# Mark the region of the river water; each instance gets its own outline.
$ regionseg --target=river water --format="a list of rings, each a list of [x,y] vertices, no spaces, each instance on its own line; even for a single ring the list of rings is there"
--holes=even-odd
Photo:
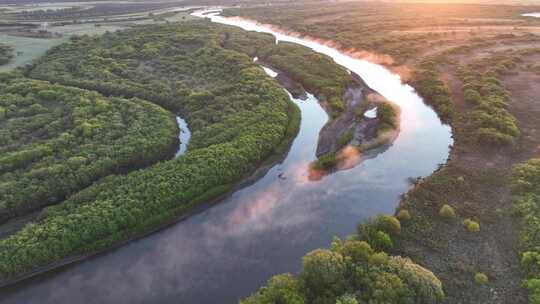
[[[399,201],[399,196],[409,188],[408,177],[429,176],[441,163],[446,161],[452,141],[450,128],[440,122],[433,110],[426,106],[410,86],[402,84],[399,77],[381,66],[349,57],[330,47],[313,42],[273,32],[270,28],[235,19],[226,19],[213,14],[212,21],[274,34],[278,40],[299,43],[332,57],[337,63],[358,74],[374,89],[401,107],[401,132],[393,145],[373,156],[367,157],[347,170],[342,170],[316,181],[308,179],[308,165],[315,157],[318,134],[329,118],[311,94],[306,101],[292,99],[300,107],[302,118],[299,133],[284,161],[274,166],[257,182],[238,191],[217,205],[157,233],[117,249],[76,264],[20,283],[2,291],[1,303],[130,303],[233,303],[257,290],[270,276],[284,272],[297,272],[300,268],[302,255],[315,248],[328,246],[334,236],[345,237],[353,232],[357,223],[380,213],[393,213]]]
[[[535,17],[540,18],[540,12],[536,12],[534,13],[530,13],[522,14],[522,16],[529,17]]]

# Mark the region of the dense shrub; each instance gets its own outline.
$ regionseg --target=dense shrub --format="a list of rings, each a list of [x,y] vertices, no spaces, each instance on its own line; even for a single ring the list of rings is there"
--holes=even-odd
[[[540,202],[540,159],[532,159],[527,162],[514,167],[511,181],[513,191],[515,196],[514,203],[516,210],[520,216],[522,222],[520,235],[521,251],[521,263],[527,275],[524,285],[529,291],[529,302],[535,304],[540,303]]]
[[[328,170],[335,167],[339,161],[336,152],[333,152],[326,154],[319,157],[317,161],[315,161],[312,165],[313,168],[317,170]]]
[[[377,131],[378,135],[380,135],[386,132],[391,130],[395,130],[398,126],[398,111],[395,105],[388,102],[378,103],[377,112],[377,118],[379,119],[379,123]]]
[[[483,69],[475,66],[481,63],[474,63],[469,66],[460,69],[459,74],[463,82],[464,100],[474,105],[474,110],[468,113],[469,123],[475,138],[478,143],[498,146],[514,144],[520,133],[516,119],[506,110],[507,104],[510,98],[502,83],[497,76],[504,72],[491,69],[483,73],[479,72]]]
[[[489,281],[488,276],[483,273],[477,272],[476,274],[475,272],[474,278],[475,282],[480,285],[484,285],[488,283]]]
[[[338,143],[338,145],[339,149],[345,147],[353,138],[354,134],[354,130],[352,129],[345,131],[339,138]]]
[[[469,219],[465,219],[463,223],[464,227],[470,232],[475,233],[480,231],[480,224],[477,222],[473,220]]]
[[[454,209],[449,205],[448,204],[444,204],[440,209],[439,211],[439,215],[444,218],[447,219],[454,219],[456,216]]]
[[[451,121],[454,111],[453,105],[451,101],[450,90],[446,85],[439,77],[439,72],[437,68],[437,62],[428,60],[426,60],[420,64],[414,72],[412,84],[418,90],[419,94],[425,98],[425,102],[432,106],[438,114],[442,121],[447,122]]]
[[[330,250],[318,249],[309,253],[304,257],[302,270],[297,278],[290,275],[279,275],[271,279],[268,284],[253,295],[241,301],[242,304],[277,303],[316,303],[320,304],[387,303],[391,304],[410,303],[440,303],[444,296],[441,283],[431,272],[405,258],[389,256],[383,252],[375,252],[368,243],[355,240],[342,241],[338,239],[333,242]]]
[[[396,216],[399,221],[401,222],[405,222],[411,219],[411,216],[409,211],[405,209],[400,209],[402,210],[399,210]]]
[[[401,226],[400,222],[396,217],[387,215],[378,215],[375,219],[373,223],[374,226],[378,229],[386,232],[390,234],[395,235],[399,234],[401,230]]]
[[[367,222],[359,224],[357,228],[357,234],[359,239],[367,242],[377,250],[383,251],[390,250],[394,244],[391,236],[399,234],[401,230],[401,225],[398,219],[392,216],[384,215],[379,215],[374,219]]]

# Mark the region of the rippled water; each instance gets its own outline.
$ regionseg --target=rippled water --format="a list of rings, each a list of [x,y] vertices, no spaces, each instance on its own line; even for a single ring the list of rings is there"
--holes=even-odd
[[[426,106],[410,86],[402,84],[399,77],[381,66],[347,56],[332,48],[310,41],[273,32],[270,28],[237,19],[228,19],[213,15],[213,21],[274,34],[278,40],[299,43],[332,57],[337,63],[358,74],[373,88],[402,108],[401,133],[393,145],[348,170],[339,171],[318,181],[309,181],[307,166],[314,159],[319,131],[329,119],[312,95],[305,101],[292,99],[301,109],[302,119],[299,133],[284,161],[274,166],[257,182],[238,191],[221,203],[160,232],[94,258],[24,282],[5,290],[2,298],[5,303],[215,303],[233,303],[253,292],[273,274],[299,271],[302,255],[313,249],[327,246],[334,236],[344,237],[353,232],[357,223],[380,213],[393,213],[399,201],[399,196],[409,188],[408,177],[428,176],[442,163],[446,161],[452,142],[450,128],[440,122],[433,110]]]

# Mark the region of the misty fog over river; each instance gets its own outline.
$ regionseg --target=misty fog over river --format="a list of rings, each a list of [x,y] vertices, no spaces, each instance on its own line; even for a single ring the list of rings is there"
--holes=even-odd
[[[303,254],[318,247],[327,247],[334,236],[345,237],[353,232],[357,223],[380,213],[393,213],[399,201],[399,196],[409,189],[408,178],[429,175],[442,163],[446,161],[452,141],[450,127],[442,124],[432,109],[428,107],[410,86],[402,84],[399,77],[383,67],[363,60],[353,58],[334,49],[316,42],[274,32],[271,28],[240,19],[224,18],[215,13],[196,12],[195,16],[208,17],[214,22],[237,26],[247,30],[271,33],[280,41],[299,43],[331,57],[339,64],[362,77],[369,86],[401,107],[401,132],[393,145],[371,157],[367,157],[354,167],[331,174],[318,181],[308,180],[308,164],[314,160],[319,132],[329,118],[311,94],[306,101],[292,99],[300,107],[302,119],[299,133],[284,161],[274,166],[258,181],[238,191],[218,204],[151,236],[130,243],[120,248],[20,283],[5,290],[0,298],[4,303],[130,303],[232,303],[254,292],[274,274],[299,271]]]

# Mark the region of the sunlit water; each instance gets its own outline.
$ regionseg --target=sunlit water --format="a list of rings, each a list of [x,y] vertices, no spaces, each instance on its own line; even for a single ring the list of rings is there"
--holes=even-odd
[[[221,203],[160,232],[89,260],[32,279],[5,290],[3,298],[6,303],[194,303],[233,303],[257,290],[271,275],[284,272],[296,272],[300,269],[301,258],[306,252],[319,247],[326,247],[334,236],[345,237],[353,232],[357,223],[380,213],[393,213],[399,201],[399,196],[409,188],[408,177],[428,176],[447,159],[451,137],[450,128],[442,124],[435,114],[410,87],[401,83],[399,77],[378,65],[349,57],[329,47],[313,42],[275,33],[271,29],[248,22],[212,16],[213,21],[239,26],[245,29],[272,33],[281,41],[296,42],[333,57],[337,63],[358,74],[373,88],[402,108],[401,133],[392,146],[375,157],[366,159],[354,168],[337,172],[315,182],[308,179],[307,165],[314,159],[319,131],[329,118],[311,94],[306,101],[294,100],[301,110],[302,119],[299,133],[284,161],[274,166],[257,182],[238,191]]]
[[[529,17],[535,17],[540,18],[540,12],[536,12],[534,13],[530,13],[522,14],[522,16]]]

